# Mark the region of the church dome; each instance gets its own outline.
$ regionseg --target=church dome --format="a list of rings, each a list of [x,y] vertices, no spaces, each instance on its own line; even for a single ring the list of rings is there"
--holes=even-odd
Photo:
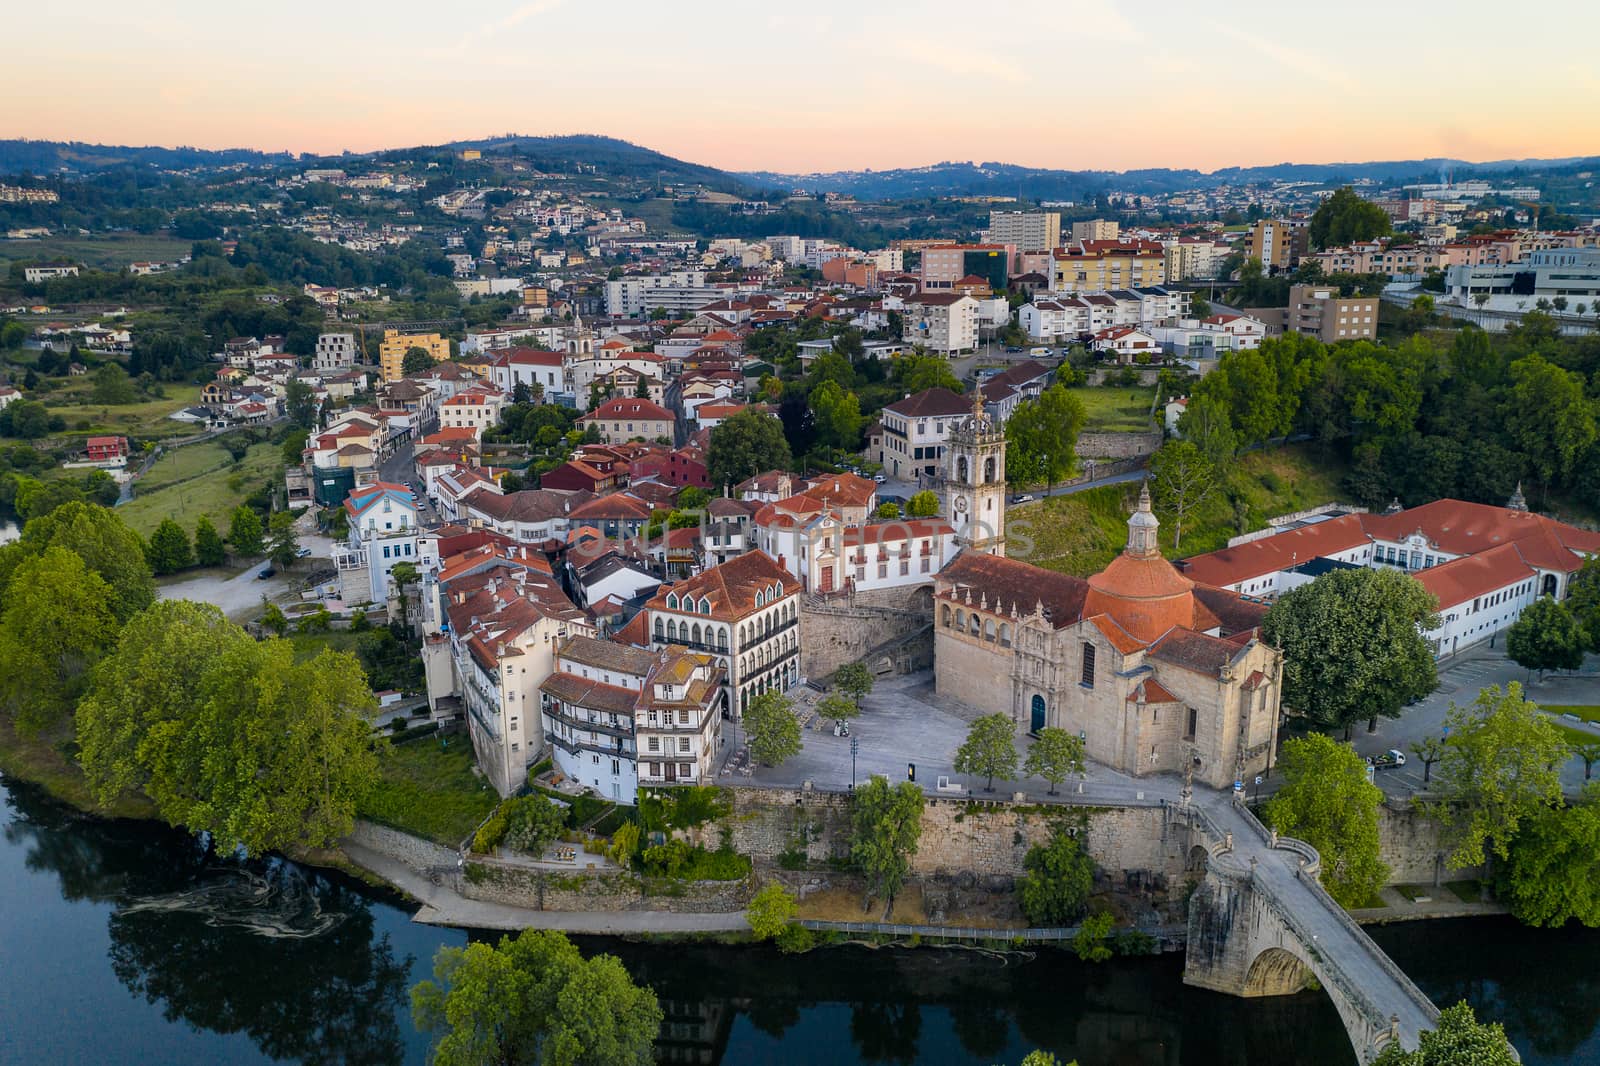
[[[1193,582],[1181,575],[1159,552],[1156,540],[1159,524],[1151,509],[1147,486],[1141,493],[1138,507],[1129,520],[1129,539],[1127,547],[1104,569],[1088,579],[1089,588],[1083,610],[1084,617],[1107,614],[1132,636],[1147,643],[1153,642],[1174,627],[1191,627],[1194,619]]]

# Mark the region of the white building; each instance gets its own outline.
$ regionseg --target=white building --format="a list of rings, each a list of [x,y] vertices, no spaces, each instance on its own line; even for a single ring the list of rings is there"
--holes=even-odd
[[[490,367],[490,381],[509,396],[519,384],[535,387],[545,398],[572,391],[566,380],[565,357],[561,352],[536,350],[531,348],[513,347],[497,356]]]
[[[670,310],[693,310],[722,296],[721,290],[707,285],[705,271],[678,271],[667,274],[630,276],[606,282],[606,314],[612,317],[641,317],[660,307]]]
[[[906,343],[921,344],[931,353],[949,355],[970,351],[978,346],[979,304],[973,297],[960,294],[922,292],[905,299],[902,338]]]
[[[439,429],[471,429],[480,441],[486,431],[499,425],[502,412],[508,401],[507,394],[493,386],[477,386],[461,391],[444,402],[439,409]]]
[[[357,360],[358,350],[355,335],[351,333],[321,333],[318,338],[313,360],[313,368],[320,371],[334,371],[354,366]]]
[[[1514,312],[1534,309],[1538,301],[1563,298],[1570,307],[1582,302],[1592,307],[1600,300],[1600,247],[1578,247],[1549,249],[1529,252],[1522,260],[1499,266],[1451,266],[1445,271],[1448,299],[1464,307],[1478,309],[1480,296],[1485,297],[1483,309]]]
[[[391,576],[394,566],[408,562],[421,573],[438,566],[438,560],[427,553],[415,500],[410,490],[402,485],[378,481],[351,491],[344,504],[348,525],[347,544],[334,550],[333,562],[340,572],[344,601],[352,603],[387,603],[393,590]]]
[[[934,388],[914,394],[883,408],[880,414],[880,444],[876,459],[890,476],[900,479],[915,480],[919,475],[936,476],[939,472],[949,432],[971,413],[971,403],[947,389]]]

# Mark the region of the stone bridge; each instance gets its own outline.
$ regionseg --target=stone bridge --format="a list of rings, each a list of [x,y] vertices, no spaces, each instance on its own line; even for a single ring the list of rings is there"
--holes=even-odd
[[[1189,828],[1190,869],[1205,872],[1189,903],[1185,983],[1244,997],[1284,995],[1301,991],[1313,975],[1329,996],[1344,1023],[1359,1061],[1367,1064],[1392,1041],[1414,1050],[1421,1032],[1436,1027],[1440,1011],[1319,884],[1320,857],[1310,845],[1267,831],[1244,806],[1221,794],[1209,793],[1169,806],[1169,822]]]

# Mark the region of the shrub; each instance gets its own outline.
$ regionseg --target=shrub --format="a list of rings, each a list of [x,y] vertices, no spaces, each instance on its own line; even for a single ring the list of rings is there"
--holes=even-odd
[[[790,923],[783,928],[781,932],[777,934],[775,941],[780,951],[786,954],[802,953],[808,951],[814,946],[815,940],[811,930],[796,923]]]
[[[618,827],[612,836],[611,844],[606,853],[609,858],[618,865],[625,867],[631,866],[639,851],[642,835],[640,828],[636,823],[628,822]]]
[[[1108,942],[1114,925],[1114,918],[1110,912],[1100,912],[1085,919],[1079,928],[1079,932],[1073,941],[1074,949],[1081,960],[1091,962],[1104,962],[1112,956],[1112,948]]]
[[[747,919],[754,936],[759,942],[779,937],[789,926],[796,913],[796,900],[780,883],[771,882],[758,891],[748,904]]]
[[[487,854],[500,844],[506,834],[508,823],[508,812],[503,804],[476,830],[471,847],[472,852]]]

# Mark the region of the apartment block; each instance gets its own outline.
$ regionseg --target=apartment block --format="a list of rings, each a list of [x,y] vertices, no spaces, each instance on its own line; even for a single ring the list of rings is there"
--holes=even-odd
[[[1118,222],[1108,220],[1097,219],[1084,221],[1076,221],[1071,224],[1070,236],[1073,241],[1117,241],[1120,235],[1120,227]]]
[[[450,341],[437,333],[403,333],[397,330],[390,329],[385,331],[379,350],[379,362],[382,379],[387,382],[397,380],[403,376],[403,364],[406,353],[413,348],[422,348],[436,363],[448,360],[451,354]]]
[[[1376,297],[1340,297],[1338,287],[1297,284],[1291,286],[1284,326],[1286,332],[1297,332],[1314,336],[1328,344],[1345,340],[1376,339],[1380,300]]]
[[[1052,253],[1051,289],[1058,293],[1096,292],[1162,285],[1166,280],[1166,253],[1159,242],[1140,240],[1073,240],[1067,247]]]
[[[1269,273],[1291,270],[1308,248],[1308,230],[1306,222],[1276,219],[1262,219],[1254,223],[1246,242],[1246,257],[1259,259]]]
[[[313,367],[318,370],[326,371],[351,367],[355,364],[358,351],[355,335],[351,333],[324,333],[319,335],[313,361]]]
[[[991,211],[988,229],[983,232],[983,240],[987,243],[1011,244],[1020,252],[1048,251],[1061,245],[1061,221],[1059,212],[1019,212]]]

